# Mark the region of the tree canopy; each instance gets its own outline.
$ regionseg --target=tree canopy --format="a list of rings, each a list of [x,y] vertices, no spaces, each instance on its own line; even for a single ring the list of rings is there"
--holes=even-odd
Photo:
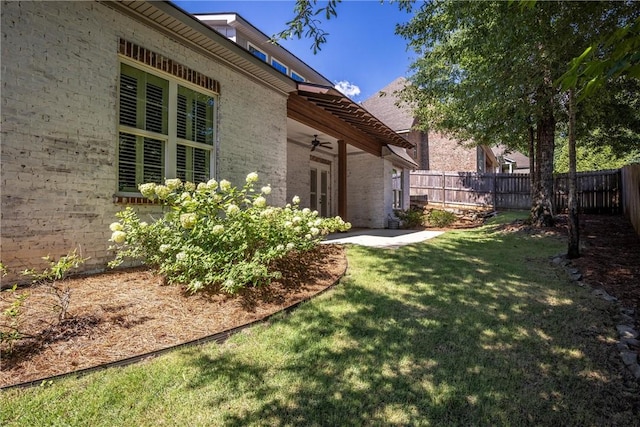
[[[440,131],[468,144],[504,145],[530,154],[533,165],[532,220],[539,225],[551,224],[553,216],[552,200],[555,140],[557,131],[568,133],[570,115],[572,120],[571,134],[577,139],[594,147],[607,145],[618,158],[635,150],[640,139],[637,81],[632,78],[640,73],[640,2],[575,2],[557,1],[483,2],[432,0],[419,3],[409,0],[395,2],[414,13],[410,23],[397,25],[397,33],[405,37],[418,58],[409,71],[410,84],[402,93],[402,99],[411,107],[422,128]],[[327,19],[337,16],[338,0],[331,0],[324,6],[318,5],[318,0],[297,0],[296,16],[280,35],[313,37],[316,49],[328,40],[314,17],[324,14]],[[579,105],[573,103],[577,89]],[[586,97],[597,90],[598,96]]]

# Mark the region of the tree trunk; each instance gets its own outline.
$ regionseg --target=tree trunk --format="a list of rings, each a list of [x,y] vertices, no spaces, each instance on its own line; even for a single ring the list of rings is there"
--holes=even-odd
[[[536,180],[535,172],[537,163],[535,156],[535,135],[533,126],[529,126],[529,147],[528,153],[530,161],[529,173],[530,179],[530,197],[532,201],[534,199]]]
[[[552,111],[548,110],[538,119],[538,141],[536,153],[536,181],[535,189],[532,200],[531,215],[531,221],[533,225],[540,227],[548,227],[553,226],[554,222],[553,205],[553,157],[555,142],[555,120]]]
[[[575,107],[574,90],[572,87],[569,91],[568,107],[569,115],[569,133],[568,137],[569,159],[569,183],[568,206],[568,245],[567,258],[572,259],[580,257],[579,244],[579,223],[577,193],[576,160],[575,113]]]

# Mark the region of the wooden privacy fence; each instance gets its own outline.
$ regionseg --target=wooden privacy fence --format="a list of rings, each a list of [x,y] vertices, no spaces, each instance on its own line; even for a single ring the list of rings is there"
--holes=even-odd
[[[640,164],[632,164],[622,168],[621,174],[623,193],[623,211],[625,215],[629,219],[639,236],[640,234]]]
[[[410,193],[412,200],[447,206],[472,206],[491,207],[495,209],[527,209],[531,208],[530,181],[530,174],[449,172],[418,170],[410,173]],[[602,171],[577,173],[577,185],[580,212],[617,213],[622,212],[621,195],[621,170]],[[561,174],[554,177],[555,198],[554,196],[555,209],[559,212],[566,209],[568,196],[568,174]]]

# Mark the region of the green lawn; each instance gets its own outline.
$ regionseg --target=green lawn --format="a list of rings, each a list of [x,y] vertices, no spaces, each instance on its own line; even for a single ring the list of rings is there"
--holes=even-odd
[[[479,229],[449,232],[435,239],[394,250],[353,247],[348,248],[349,270],[339,286],[288,314],[237,335],[224,344],[184,349],[146,363],[109,370],[32,389],[3,391],[0,425],[185,426],[306,425],[433,425],[437,426],[506,425],[633,425],[638,422],[623,399],[618,374],[607,369],[607,360],[615,351],[615,332],[606,303],[591,296],[589,291],[569,283],[563,272],[550,265],[549,256],[564,251],[565,243],[557,238],[499,232],[497,224],[514,218],[513,213]]]

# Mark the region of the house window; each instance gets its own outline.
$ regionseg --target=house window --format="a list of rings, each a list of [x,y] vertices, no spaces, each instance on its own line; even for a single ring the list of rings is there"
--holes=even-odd
[[[259,58],[263,61],[267,62],[267,54],[250,43],[248,43],[248,50],[255,56]]]
[[[288,74],[288,67],[287,67],[276,59],[272,58],[271,63],[272,66],[277,70],[281,72],[286,75]]]
[[[197,183],[207,181],[212,176],[215,130],[215,94],[192,86],[169,75],[152,73],[123,62],[120,69],[119,106],[118,181],[118,193],[137,193],[139,184],[147,182],[161,183],[166,178],[178,177],[183,180]]]
[[[392,209],[404,209],[403,196],[403,170],[393,169],[392,174],[392,184],[393,198],[393,202]]]
[[[296,81],[301,82],[305,82],[306,80],[306,79],[294,71],[291,71],[291,78]]]
[[[304,77],[300,76],[299,74],[294,71],[291,71],[291,78],[296,81],[300,82],[304,82],[306,81]]]

